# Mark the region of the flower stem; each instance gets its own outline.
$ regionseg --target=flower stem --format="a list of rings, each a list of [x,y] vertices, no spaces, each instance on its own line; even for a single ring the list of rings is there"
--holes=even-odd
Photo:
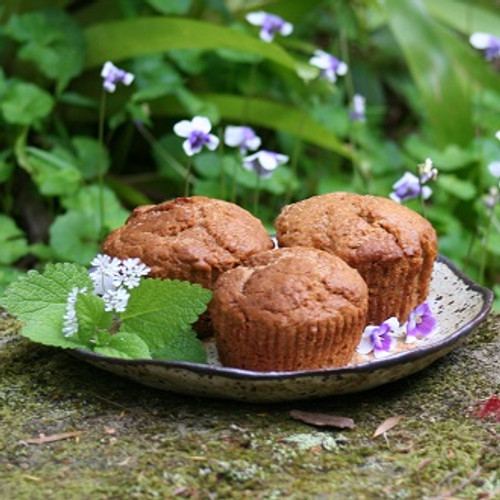
[[[190,195],[190,185],[191,179],[192,163],[192,159],[190,158],[189,157],[186,169],[186,173],[184,191],[184,196],[187,197]]]
[[[258,216],[259,209],[260,193],[261,177],[257,173],[256,184],[254,194],[254,207],[253,211],[255,216]]]
[[[98,166],[99,206],[99,228],[98,233],[100,238],[102,237],[105,230],[104,223],[105,216],[104,199],[104,176],[103,165],[104,143],[104,126],[106,102],[106,92],[102,89],[98,128],[98,139],[99,147]]]

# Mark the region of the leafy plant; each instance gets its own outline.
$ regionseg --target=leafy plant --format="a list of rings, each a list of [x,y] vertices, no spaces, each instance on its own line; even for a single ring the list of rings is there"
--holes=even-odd
[[[0,11],[2,22],[0,32],[0,213],[7,228],[0,238],[0,288],[20,271],[48,262],[71,261],[83,264],[97,252],[102,235],[123,223],[130,209],[138,205],[158,202],[183,194],[189,165],[191,192],[232,200],[257,213],[269,228],[283,204],[336,189],[388,196],[396,180],[429,157],[440,172],[426,206],[426,214],[438,231],[440,251],[481,282],[494,287],[500,273],[497,255],[500,208],[484,205],[485,195],[499,182],[488,170],[488,165],[500,158],[500,143],[494,135],[500,128],[500,82],[498,59],[489,61],[468,40],[477,30],[499,36],[500,16],[495,0],[470,0],[346,1],[313,0],[306,2],[262,0],[258,2],[186,0],[162,2],[152,0],[94,1],[73,4],[63,1],[21,2],[7,0]],[[195,116],[207,116],[222,144],[226,125],[249,125],[256,130],[268,150],[279,151],[291,159],[265,180],[242,168],[242,156],[228,147],[201,153],[188,165],[180,141],[172,132],[175,122]],[[99,72],[106,61],[112,61],[136,76],[132,85],[107,96],[99,142],[102,83]],[[245,15],[258,9],[277,15],[293,25],[291,36],[277,36],[269,43],[259,39],[259,28],[247,22]],[[319,48],[348,64],[348,71],[332,83],[309,61]],[[366,97],[365,120],[352,120],[354,95]],[[254,208],[256,183],[260,190],[258,209]],[[420,211],[420,203],[408,201],[409,206]],[[105,208],[101,221],[99,215],[101,203]]]
[[[147,279],[142,281],[130,291],[130,296],[126,309],[120,312],[113,311],[103,297],[95,294],[94,285],[85,267],[68,263],[47,264],[43,273],[32,270],[9,286],[0,303],[23,323],[21,334],[33,341],[47,345],[71,349],[82,348],[113,357],[205,362],[205,352],[191,325],[205,309],[212,293],[198,285],[180,281]]]

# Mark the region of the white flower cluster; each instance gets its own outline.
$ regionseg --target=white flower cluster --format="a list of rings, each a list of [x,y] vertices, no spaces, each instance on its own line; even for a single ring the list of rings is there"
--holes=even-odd
[[[137,258],[130,258],[123,260],[104,254],[99,254],[91,261],[92,267],[89,272],[91,279],[94,285],[94,293],[102,297],[105,303],[105,311],[124,312],[130,296],[129,291],[139,285],[141,277],[146,275],[150,272],[150,268],[148,267]]]
[[[127,306],[130,295],[129,290],[138,286],[141,278],[150,272],[150,268],[143,263],[137,258],[130,258],[123,260],[117,258],[113,258],[105,254],[98,254],[91,262],[92,267],[89,272],[90,277],[94,287],[93,292],[102,298],[105,304],[105,311],[124,312]],[[87,287],[82,288],[74,287],[68,295],[65,314],[63,317],[63,332],[65,337],[70,337],[78,332],[78,323],[75,306],[78,293],[87,293]]]
[[[74,287],[69,293],[67,298],[66,309],[65,313],[63,317],[63,326],[62,330],[65,337],[70,337],[77,333],[78,329],[78,323],[75,306],[78,293],[86,293],[88,288],[84,287],[82,288]]]

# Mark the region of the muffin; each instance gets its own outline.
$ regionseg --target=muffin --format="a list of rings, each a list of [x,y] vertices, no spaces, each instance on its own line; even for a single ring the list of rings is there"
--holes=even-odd
[[[341,192],[336,192],[318,196],[284,207],[275,222],[279,246],[290,247],[301,246],[318,248],[336,255],[358,271],[367,283],[369,291],[367,324],[379,324],[394,315],[402,322],[406,321],[410,312],[425,300],[428,294],[433,265],[437,254],[437,241],[436,232],[428,221],[412,210],[387,198]]]
[[[359,342],[366,322],[368,293],[366,285],[359,273],[338,257],[318,249],[297,247],[272,250],[254,255],[240,266],[221,275],[216,283],[210,309],[219,357],[223,365],[256,371],[283,371],[326,368],[348,364]]]
[[[211,290],[216,280],[221,273],[236,266],[255,253],[273,248],[273,241],[260,221],[244,209],[232,203],[200,196],[179,198],[156,205],[141,206],[135,209],[123,226],[111,232],[102,244],[105,253],[122,259],[132,257],[138,258],[151,268],[150,277],[177,279],[197,283]]]

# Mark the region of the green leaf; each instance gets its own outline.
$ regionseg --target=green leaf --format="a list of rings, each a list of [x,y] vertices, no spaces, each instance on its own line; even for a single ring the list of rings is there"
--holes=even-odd
[[[93,227],[97,228],[100,223],[99,213],[100,193],[101,189],[99,185],[90,185],[82,188],[73,194],[62,198],[62,205],[69,211],[78,212],[85,215],[89,221],[93,221]],[[111,230],[123,225],[130,213],[122,207],[114,191],[104,185],[102,192],[104,207],[104,224],[107,230]],[[91,237],[94,233],[89,234]]]
[[[105,311],[105,304],[101,297],[93,294],[91,288],[88,293],[82,294],[78,294],[75,306],[78,319],[78,336],[82,343],[87,346],[91,346],[91,340],[96,339],[98,331],[108,332],[112,325],[113,321],[113,313]]]
[[[84,265],[86,264],[95,256],[99,249],[99,240],[98,227],[95,216],[90,216],[84,213],[75,211],[70,211],[62,215],[57,216],[50,228],[50,245],[53,249],[57,257],[62,260],[69,260]]]
[[[28,252],[28,243],[22,230],[18,228],[14,221],[10,218],[4,215],[0,214],[0,265],[7,265],[16,262],[17,260]]]
[[[475,185],[471,182],[467,180],[461,179],[455,175],[445,174],[441,174],[438,178],[437,184],[439,188],[441,188],[457,197],[457,198],[468,201],[469,200],[473,200],[477,194],[477,190]]]
[[[242,121],[249,125],[260,126],[289,133],[315,145],[335,152],[340,155],[348,158],[352,158],[352,153],[331,130],[313,119],[306,110],[296,108],[289,104],[258,98],[249,98],[232,95],[218,94],[200,94],[205,101],[214,105],[218,108],[221,118],[238,123]],[[185,109],[172,99],[164,98],[155,102],[154,113],[158,115],[165,114],[179,116],[185,116]]]
[[[14,170],[14,163],[7,159],[10,155],[10,151],[6,150],[0,153],[0,183],[4,183],[10,179]]]
[[[20,277],[24,275],[24,273],[18,269],[12,267],[2,266],[0,264],[0,298],[5,292],[5,291],[10,284]]]
[[[169,1],[161,0],[147,0],[147,2],[152,8],[165,15],[181,15],[186,14],[189,10],[192,4],[192,0],[167,0]]]
[[[97,177],[99,173],[99,161],[101,161],[101,168],[103,173],[105,173],[109,170],[110,160],[108,150],[94,138],[85,136],[74,136],[71,141],[75,151],[75,162],[84,179],[89,180]]]
[[[0,304],[11,314],[17,317],[23,324],[21,334],[32,340],[47,345],[69,348],[82,347],[82,343],[77,337],[71,338],[65,338],[62,329],[68,294],[75,287],[92,289],[93,285],[85,268],[74,264],[60,263],[56,264],[48,264],[43,273],[33,270],[21,277],[7,288],[4,296],[0,298]]]
[[[168,51],[178,49],[194,49],[207,50],[230,49],[259,55],[297,73],[303,71],[309,76],[311,66],[307,64],[298,62],[277,44],[266,43],[254,37],[233,29],[198,20],[161,17],[142,17],[134,19],[114,21],[89,26],[85,32],[88,54],[86,62],[87,69],[98,66],[108,60],[119,61],[143,54]]]
[[[139,337],[135,334],[120,332],[119,333],[111,335],[106,345],[94,347],[94,352],[103,355],[111,357],[127,359],[151,359],[151,355],[147,344]]]
[[[203,344],[197,337],[196,333],[193,329],[189,328],[178,333],[175,340],[169,341],[158,347],[156,351],[153,352],[153,358],[162,360],[185,361],[200,363],[206,363],[207,359]]]
[[[195,322],[200,314],[204,312],[211,297],[212,293],[198,285],[176,280],[164,280],[148,279],[141,281],[139,287],[131,290],[127,310],[121,316],[122,322],[120,332],[134,333],[140,336],[148,345],[153,358],[172,359],[183,361],[200,361],[201,343],[189,326]]]
[[[51,112],[54,105],[54,101],[51,95],[46,91],[31,83],[19,82],[13,82],[5,92],[0,102],[0,109],[5,120],[9,123],[20,125],[32,125],[44,118]]]
[[[410,0],[403,2],[399,0],[387,0],[386,5],[390,27],[405,56],[409,68],[424,103],[426,115],[432,128],[436,145],[442,147],[450,143],[465,145],[471,141],[474,135],[470,94],[470,78],[466,71],[457,71],[461,66],[464,55],[463,43],[442,26],[432,19],[420,0]]]
[[[48,8],[20,15],[15,15],[10,18],[4,32],[23,44],[18,53],[20,58],[33,62],[44,75],[57,81],[57,92],[61,92],[72,78],[77,75],[83,70],[85,55],[85,43],[82,30],[73,17],[67,14],[62,10],[55,8]]]

